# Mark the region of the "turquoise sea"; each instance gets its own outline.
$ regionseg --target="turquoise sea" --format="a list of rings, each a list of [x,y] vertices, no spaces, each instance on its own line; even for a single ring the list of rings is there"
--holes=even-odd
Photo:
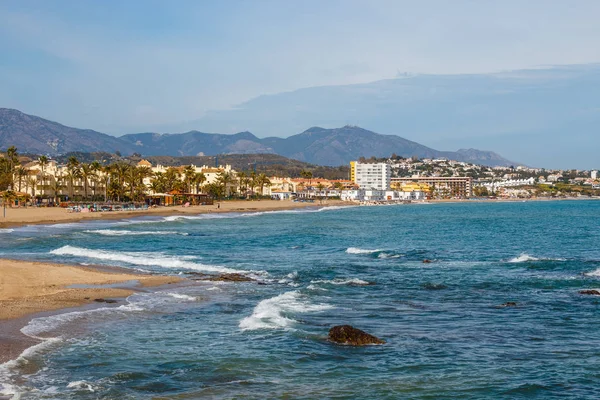
[[[113,307],[106,306],[35,319],[22,329],[25,334],[47,339],[17,360],[0,366],[0,393],[22,399],[357,399],[483,399],[557,398],[596,399],[600,397],[600,297],[578,294],[581,289],[600,288],[600,201],[558,201],[552,202],[421,204],[380,207],[358,207],[184,217],[147,217],[129,220],[26,227],[0,231],[0,257],[7,258],[115,266],[193,277],[190,272],[216,273],[238,271],[258,281],[237,283],[203,282],[135,294]],[[386,345],[357,348],[330,344],[326,339],[330,326],[348,323],[386,340]],[[515,301],[516,307],[501,306]]]

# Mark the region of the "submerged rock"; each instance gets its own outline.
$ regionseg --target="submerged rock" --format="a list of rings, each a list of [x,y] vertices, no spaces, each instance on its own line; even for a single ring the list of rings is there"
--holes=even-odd
[[[507,302],[503,304],[499,307],[516,307],[519,305],[515,302]]]
[[[340,344],[359,346],[378,344],[384,344],[385,341],[349,325],[342,325],[340,326],[335,326],[330,329],[328,337],[330,341]]]
[[[106,303],[111,304],[117,303],[117,300],[110,299],[98,298],[97,298],[93,300],[96,302],[102,303]]]
[[[254,281],[256,280],[242,274],[236,273],[226,273],[218,275],[214,275],[199,273],[187,273],[194,276],[193,280],[216,281],[241,282],[245,282]]]
[[[600,295],[600,290],[591,289],[587,289],[585,290],[581,290],[580,289],[579,294],[586,295]]]
[[[447,286],[443,284],[439,284],[427,282],[421,285],[423,289],[430,290],[442,290],[447,288]]]
[[[423,263],[428,264],[428,263],[432,263],[432,260],[426,259],[425,260],[424,258]]]

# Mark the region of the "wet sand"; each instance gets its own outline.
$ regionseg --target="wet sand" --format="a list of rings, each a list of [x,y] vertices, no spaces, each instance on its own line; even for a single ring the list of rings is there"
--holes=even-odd
[[[95,304],[106,304],[97,302],[94,299],[124,298],[145,287],[153,287],[181,282],[181,277],[125,273],[118,270],[110,271],[106,268],[100,269],[45,263],[0,259],[0,364],[18,356],[23,350],[38,342],[22,334],[20,330],[35,314]],[[72,285],[104,285],[126,283],[123,287],[98,287],[68,288]]]

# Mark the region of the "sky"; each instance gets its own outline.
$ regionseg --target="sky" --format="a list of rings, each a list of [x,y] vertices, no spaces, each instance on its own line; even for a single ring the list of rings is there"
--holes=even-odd
[[[600,59],[600,0],[555,1],[551,0],[514,1],[460,0],[363,0],[225,0],[221,1],[85,0],[3,0],[0,5],[0,107],[14,108],[71,126],[93,129],[116,135],[135,132],[172,130],[201,118],[210,111],[230,109],[254,97],[316,86],[352,84],[393,78],[406,72],[420,74],[454,74],[487,73],[553,65],[599,63]]]

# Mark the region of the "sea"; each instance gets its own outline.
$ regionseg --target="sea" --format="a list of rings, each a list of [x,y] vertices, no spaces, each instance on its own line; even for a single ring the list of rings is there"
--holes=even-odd
[[[81,265],[103,265],[194,278],[199,274],[239,273],[254,279],[248,282],[197,281],[139,292],[115,304],[35,318],[22,329],[23,334],[44,340],[14,360],[0,366],[0,394],[13,399],[450,399],[595,399],[600,398],[600,296],[579,294],[580,290],[600,288],[600,201],[473,202],[362,207],[336,207],[281,211],[190,216],[144,217],[122,220],[29,226],[0,230],[0,257]],[[338,345],[327,340],[330,327],[347,323],[385,340],[386,344],[361,347]]]

